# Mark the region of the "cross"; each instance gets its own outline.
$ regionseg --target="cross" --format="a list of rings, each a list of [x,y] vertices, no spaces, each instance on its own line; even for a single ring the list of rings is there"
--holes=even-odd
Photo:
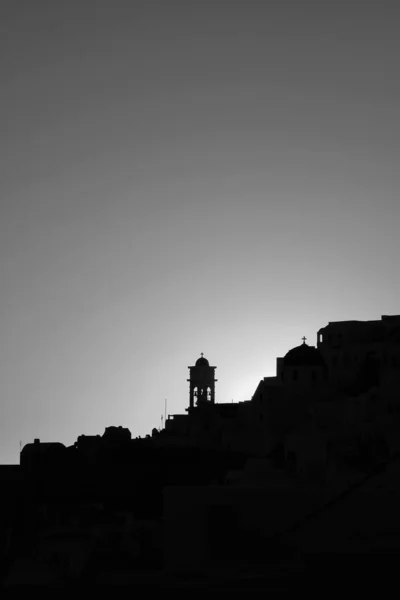
[[[303,337],[302,339],[303,341],[303,343],[304,345],[307,338],[305,337]]]
[[[203,353],[201,353],[201,357],[203,357]]]

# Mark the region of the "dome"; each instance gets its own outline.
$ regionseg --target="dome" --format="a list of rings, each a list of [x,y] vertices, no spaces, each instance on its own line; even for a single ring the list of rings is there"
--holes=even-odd
[[[283,360],[284,366],[316,366],[325,367],[326,365],[324,360],[321,354],[317,348],[303,343],[303,344],[290,350],[285,356]]]
[[[195,365],[198,366],[209,366],[209,361],[205,358],[204,357],[202,353],[201,356],[196,362]]]

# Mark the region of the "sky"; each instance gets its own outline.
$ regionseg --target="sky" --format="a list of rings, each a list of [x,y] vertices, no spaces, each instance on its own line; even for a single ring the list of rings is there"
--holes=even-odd
[[[67,0],[1,0],[0,13],[0,463],[18,463],[20,447],[36,438],[72,445],[80,434],[102,434],[106,426],[121,425],[142,437],[160,425],[166,402],[168,414],[183,413],[188,404],[188,368],[203,353],[217,369],[216,402],[248,401],[261,378],[275,374],[276,358],[302,342],[316,345],[316,332],[330,321],[379,319],[384,314],[400,314],[398,264],[400,250],[399,28],[400,8],[396,0]]]

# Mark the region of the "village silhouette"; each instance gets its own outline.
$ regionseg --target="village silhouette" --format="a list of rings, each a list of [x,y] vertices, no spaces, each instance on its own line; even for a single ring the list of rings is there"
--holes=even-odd
[[[317,332],[316,346],[309,345],[306,338],[276,361],[276,375],[257,382],[250,401],[219,403],[216,370],[202,354],[189,369],[189,404],[184,414],[167,415],[163,425],[142,438],[133,439],[128,428],[110,425],[101,436],[80,435],[72,446],[36,439],[22,448],[19,465],[1,465],[2,496],[1,543],[1,584],[3,589],[66,588],[93,591],[103,587],[134,590],[164,589],[281,590],[382,590],[396,575],[395,561],[400,548],[400,315],[382,316],[380,320],[331,322]]]

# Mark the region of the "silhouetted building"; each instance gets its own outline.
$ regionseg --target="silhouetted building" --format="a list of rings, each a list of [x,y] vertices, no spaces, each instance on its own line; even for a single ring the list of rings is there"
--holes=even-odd
[[[277,377],[281,379],[282,383],[289,385],[308,387],[316,386],[327,381],[328,373],[327,366],[320,351],[317,348],[307,345],[304,338],[303,344],[294,348],[288,352],[282,360],[278,358],[277,371]]]
[[[133,441],[129,428],[109,426],[101,437],[80,435],[73,446],[35,441],[21,450],[21,467],[2,472],[3,482],[14,491],[3,500],[3,531],[6,541],[4,553],[26,560],[24,552],[18,554],[20,542],[29,545],[32,539],[40,539],[34,560],[50,567],[51,578],[55,571],[62,577],[98,577],[104,568],[126,566],[126,570],[159,564],[164,537],[165,566],[173,570],[200,569],[232,561],[236,564],[248,561],[264,565],[279,553],[269,538],[285,530],[301,546],[307,546],[308,531],[313,535],[311,546],[319,550],[324,534],[307,525],[310,513],[320,514],[331,501],[340,503],[341,494],[355,487],[376,468],[400,452],[400,316],[383,316],[380,321],[331,323],[318,331],[317,348],[303,342],[277,359],[275,376],[261,379],[250,401],[235,403],[217,403],[215,395],[215,369],[203,355],[189,369],[189,404],[186,414],[169,415],[163,430]],[[362,493],[355,497],[367,507],[375,507],[375,491],[369,491],[367,500]],[[14,533],[8,519],[18,511],[22,514]],[[351,531],[344,528],[340,548],[346,547]],[[31,574],[41,572],[37,563],[25,566]],[[326,548],[333,549],[333,535],[326,535]],[[394,475],[382,481],[388,488],[395,484]],[[320,518],[321,526],[329,530],[329,518]],[[358,509],[354,504],[345,511],[350,517]],[[359,529],[368,529],[369,524],[360,518]],[[292,536],[294,526],[307,533]],[[347,547],[364,546],[360,540]],[[384,515],[378,525],[384,530]],[[262,546],[261,556],[254,550]],[[391,515],[397,510],[394,502]]]
[[[96,464],[102,443],[102,439],[100,435],[91,436],[89,435],[80,435],[74,445],[74,447],[77,451],[80,458],[85,460],[87,464],[91,464],[92,465]]]
[[[121,426],[115,427],[117,426],[109,426],[108,428],[107,426],[103,435],[103,440],[111,442],[129,442],[132,438],[130,430]]]
[[[196,447],[244,453],[250,456],[267,456],[279,444],[283,444],[285,461],[291,463],[293,472],[306,474],[305,462],[315,463],[308,469],[315,472],[329,462],[327,450],[335,445],[331,442],[341,436],[369,436],[378,426],[384,428],[390,447],[394,449],[396,437],[394,427],[383,423],[386,415],[400,412],[400,401],[398,391],[400,383],[400,316],[383,316],[380,321],[358,321],[332,322],[318,331],[317,348],[304,343],[289,350],[284,357],[277,358],[276,376],[262,378],[250,400],[237,403],[217,403],[215,393],[215,369],[203,355],[189,369],[189,404],[186,414],[169,415],[164,428],[159,435],[147,436],[146,440],[132,440],[129,429],[122,427],[107,427],[103,436],[80,436],[72,449],[68,449],[68,455],[76,463],[129,466],[142,451],[148,455],[151,449],[172,446],[187,448]],[[31,468],[58,463],[66,448],[61,444],[46,444],[36,443],[25,446],[21,454],[21,465]]]
[[[188,367],[190,371],[189,386],[189,410],[196,406],[208,403],[215,404],[215,382],[217,381],[215,378],[215,366],[210,366],[208,360],[204,357],[202,353],[200,358],[196,361],[195,366]]]
[[[377,428],[386,414],[400,411],[399,387],[400,383],[400,316],[383,316],[381,321],[360,322],[356,321],[333,323],[318,331],[318,347],[307,345],[305,337],[302,344],[288,351],[284,357],[277,359],[277,368],[275,377],[266,377],[260,381],[250,401],[223,404],[215,402],[212,385],[214,381],[214,369],[203,356],[191,367],[190,392],[188,415],[170,415],[166,423],[165,433],[170,442],[182,445],[191,444],[206,447],[217,447],[265,457],[278,444],[284,444],[286,460],[294,462],[297,475],[302,474],[318,479],[322,469],[327,469],[332,453],[327,450],[335,445],[331,441],[341,436],[350,437],[355,435],[368,436]],[[394,449],[395,436],[386,424],[385,431]],[[194,402],[200,392],[202,402]]]
[[[66,455],[66,448],[62,443],[56,442],[41,442],[40,439],[36,438],[33,443],[26,444],[22,449],[20,455],[20,464],[23,469],[28,472],[35,469],[58,469],[60,465],[63,465]]]
[[[325,327],[318,330],[318,348],[325,360],[329,368],[329,378],[331,385],[340,388],[366,389],[374,385],[379,385],[386,382],[390,385],[399,384],[400,370],[400,315],[390,316],[383,315],[380,321],[355,321],[331,322]]]

